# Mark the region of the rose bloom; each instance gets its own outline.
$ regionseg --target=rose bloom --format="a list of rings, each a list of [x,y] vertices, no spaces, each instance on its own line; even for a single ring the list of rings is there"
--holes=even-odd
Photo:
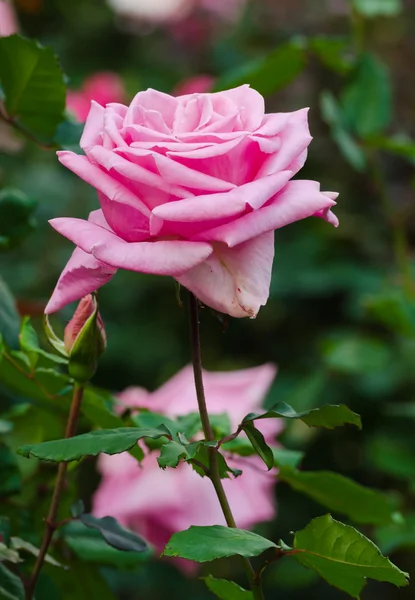
[[[17,19],[14,8],[11,3],[7,0],[0,0],[0,37],[10,36],[11,35],[18,32],[19,30]]]
[[[91,107],[91,101],[95,101],[103,107],[108,103],[113,102],[123,102],[126,95],[123,82],[120,76],[112,72],[97,72],[86,79],[83,84],[81,90],[69,90],[67,94],[66,106],[69,111],[73,113],[80,122],[85,122]]]
[[[174,21],[178,20],[186,16],[193,7],[194,0],[108,0],[108,3],[113,10],[123,16],[150,22],[159,23]]]
[[[156,452],[148,452],[140,466],[134,458],[127,453],[112,456],[101,455],[97,465],[103,477],[93,499],[93,512],[97,517],[112,516],[125,526],[138,532],[161,551],[173,533],[187,528],[192,525],[222,525],[226,524],[211,482],[197,474],[189,464],[181,463],[176,469],[168,468],[164,471],[158,467]],[[260,411],[262,403],[276,372],[274,365],[266,364],[260,367],[230,372],[204,372],[204,380],[208,410],[210,414],[228,413],[234,431],[247,413]],[[257,456],[227,458],[228,465],[244,471],[238,478],[222,479],[238,528],[251,528],[257,523],[274,519],[276,513],[274,490],[276,470],[267,471],[265,466]],[[189,365],[181,371],[153,394],[141,388],[130,388],[120,395],[121,402],[127,407],[145,408],[174,418],[197,410],[197,402],[192,369]],[[261,430],[268,443],[273,443],[282,426],[282,421],[275,419],[257,421],[256,426]]]
[[[309,216],[321,217],[335,225],[337,220],[330,210],[338,194],[321,191],[317,181],[291,180],[304,164],[311,139],[307,121],[307,108],[290,113],[264,114],[264,98],[246,84],[238,88],[216,93],[193,94],[175,97],[151,89],[137,94],[129,107],[114,102],[104,107],[93,102],[80,143],[85,152],[84,156],[66,151],[58,152],[61,163],[97,189],[101,209],[91,213],[87,221],[74,218],[57,218],[50,222],[56,230],[76,244],[77,248],[62,274],[46,310],[49,314],[98,288],[111,279],[118,268],[147,273],[172,276],[208,306],[235,317],[254,317],[268,298],[274,251],[274,230]]]

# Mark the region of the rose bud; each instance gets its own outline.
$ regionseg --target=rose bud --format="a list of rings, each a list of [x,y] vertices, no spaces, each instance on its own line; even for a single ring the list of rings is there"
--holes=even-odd
[[[84,383],[90,380],[96,372],[99,356],[104,352],[106,345],[106,335],[103,322],[98,311],[98,305],[94,294],[89,294],[81,300],[72,318],[65,329],[63,342],[57,337],[46,317],[45,324],[46,334],[51,344],[61,353],[69,358],[68,369],[71,376],[79,383]]]

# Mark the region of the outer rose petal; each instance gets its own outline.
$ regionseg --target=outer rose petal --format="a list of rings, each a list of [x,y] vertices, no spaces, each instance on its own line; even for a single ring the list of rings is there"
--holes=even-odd
[[[326,193],[320,192],[318,182],[296,180],[288,183],[272,202],[256,211],[247,214],[232,222],[195,235],[193,239],[224,242],[230,247],[236,246],[267,231],[273,231],[301,219],[315,215],[325,218],[328,214],[328,209],[337,203]]]
[[[63,271],[57,283],[53,293],[45,309],[45,314],[50,314],[59,310],[71,302],[78,300],[101,287],[111,279],[116,272],[118,270],[96,259],[79,248],[76,248]],[[108,225],[105,220],[101,211],[94,211],[89,216],[89,222],[93,223],[108,229]]]
[[[58,218],[50,221],[51,225],[60,233],[72,241],[83,250],[97,259],[113,267],[146,273],[176,276],[192,268],[208,258],[214,249],[208,244],[204,243],[175,240],[129,243],[116,236],[115,234],[89,222],[73,218]]]
[[[261,306],[268,300],[274,250],[274,235],[272,231],[258,236],[233,248],[227,248],[223,245],[217,244],[211,257],[196,267],[175,278],[179,283],[188,289],[205,304],[219,311],[239,318],[246,317],[255,318]]]

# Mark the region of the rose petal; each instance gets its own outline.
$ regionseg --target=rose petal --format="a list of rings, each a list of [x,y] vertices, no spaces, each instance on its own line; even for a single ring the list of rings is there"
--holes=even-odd
[[[91,223],[80,219],[70,218],[58,218],[50,221],[51,225],[60,233],[69,239],[79,247],[99,260],[116,268],[123,268],[128,270],[161,275],[178,275],[206,260],[212,252],[212,248],[209,244],[197,242],[191,242],[176,240],[128,243],[118,237],[113,233]]]
[[[87,152],[89,148],[97,144],[101,143],[104,126],[104,119],[105,109],[101,105],[92,100],[90,110],[85,123],[83,132],[79,143],[81,148]]]
[[[271,155],[264,163],[257,175],[258,178],[283,170],[288,169],[292,170],[294,174],[298,172],[304,164],[307,154],[305,151],[312,139],[308,126],[308,107],[290,114],[286,125],[279,135],[281,140],[281,147],[279,151]]]
[[[82,179],[104,194],[111,200],[134,207],[149,218],[151,212],[144,203],[134,194],[123,185],[88,160],[87,156],[83,156],[67,151],[57,151],[59,161]]]
[[[253,208],[258,208],[270,199],[286,185],[292,175],[290,171],[284,171],[275,175],[240,186],[226,193],[204,195],[160,205],[153,209],[153,214],[165,220],[187,222],[194,222],[225,218],[237,215],[243,212],[248,204]]]
[[[234,317],[255,317],[261,306],[265,304],[268,298],[274,252],[274,237],[273,232],[268,232],[233,248],[227,248],[222,245],[215,245],[214,252],[211,257],[196,267],[176,278],[179,283],[188,289],[204,303],[214,309]]]
[[[172,184],[176,184],[198,190],[206,190],[216,192],[228,191],[236,187],[235,184],[213,177],[181,164],[169,158],[158,154],[154,154],[154,159],[161,176],[167,181]]]
[[[49,314],[59,310],[71,302],[78,300],[101,287],[111,279],[116,272],[116,268],[112,267],[97,260],[91,255],[86,253],[79,248],[76,248],[60,276],[53,293],[45,309],[45,313]],[[88,221],[109,229],[101,210],[90,213]]]
[[[275,230],[298,220],[306,218],[331,207],[337,203],[319,190],[319,183],[305,180],[296,180],[288,183],[281,193],[277,195],[272,203],[242,217],[231,223],[214,228],[196,235],[191,239],[200,240],[225,242],[230,248],[265,232]]]

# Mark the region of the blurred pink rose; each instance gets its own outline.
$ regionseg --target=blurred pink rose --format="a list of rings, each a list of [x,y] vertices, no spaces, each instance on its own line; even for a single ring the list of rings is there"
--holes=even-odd
[[[303,166],[311,139],[307,121],[307,109],[289,113],[264,114],[264,98],[257,92],[245,85],[238,88],[212,94],[192,94],[176,98],[153,90],[138,93],[128,108],[120,104],[109,104],[105,108],[93,102],[80,143],[86,156],[64,151],[58,153],[61,163],[97,189],[101,210],[91,213],[88,221],[72,218],[60,218],[50,221],[56,230],[76,244],[78,248],[63,271],[46,310],[50,313],[98,288],[110,279],[117,268],[147,273],[172,276],[208,306],[235,317],[254,317],[268,298],[274,250],[274,230],[309,216],[319,216],[337,226],[337,219],[330,211],[337,194],[320,191],[320,185],[313,181],[291,179]]]
[[[18,32],[19,28],[15,11],[11,3],[7,0],[0,0],[0,37],[8,36]]]
[[[187,464],[181,464],[175,469],[161,470],[158,466],[155,452],[146,455],[140,468],[136,460],[127,453],[111,456],[101,454],[98,465],[103,477],[93,499],[93,513],[97,516],[113,516],[124,525],[140,533],[161,551],[173,533],[195,525],[225,524],[223,516],[211,482],[206,478],[202,478]],[[204,380],[208,409],[211,414],[228,413],[234,430],[246,414],[259,410],[276,372],[274,365],[267,364],[259,367],[233,372],[204,372]],[[273,519],[276,513],[274,496],[275,470],[269,472],[257,456],[242,458],[233,458],[228,460],[230,467],[243,469],[242,475],[235,479],[224,479],[223,482],[238,528],[251,528],[257,523]],[[119,398],[126,406],[145,408],[155,412],[163,413],[172,418],[197,411],[197,404],[192,369],[189,365],[181,371],[159,389],[152,394],[141,388],[129,388]],[[272,443],[282,427],[281,420],[269,419],[257,423],[268,442]]]
[[[215,80],[213,76],[203,74],[191,77],[181,82],[177,85],[173,91],[173,96],[178,96],[197,93],[199,94],[208,92],[212,89]]]
[[[191,12],[197,8],[201,8],[215,14],[221,18],[233,20],[238,17],[247,0],[107,0],[112,9],[119,14],[128,18],[159,24],[176,22],[181,20],[188,16]]]
[[[96,101],[99,105],[104,106],[112,102],[123,102],[126,96],[123,82],[120,76],[115,73],[109,72],[98,72],[87,78],[80,90],[69,90],[67,96],[67,109],[73,113],[80,122],[85,122],[91,107],[91,101]]]
[[[108,0],[108,4],[120,15],[135,19],[157,23],[169,22],[179,20],[186,16],[193,7],[195,0]]]

